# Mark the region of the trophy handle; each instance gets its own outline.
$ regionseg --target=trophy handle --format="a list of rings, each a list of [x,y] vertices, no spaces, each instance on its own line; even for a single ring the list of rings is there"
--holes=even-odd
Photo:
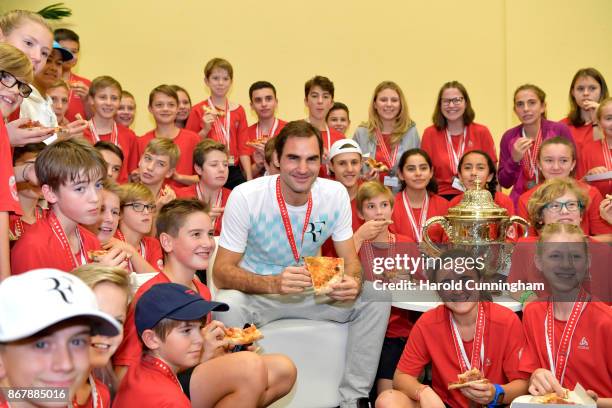
[[[508,220],[508,224],[511,225],[516,223],[517,224],[524,226],[523,238],[528,236],[528,230],[530,226],[529,222],[526,221],[526,220],[519,216],[511,216]]]
[[[428,232],[430,226],[436,224],[440,224],[450,239],[450,225],[448,221],[445,217],[441,216],[434,216],[426,221],[423,227],[423,240],[425,245],[433,254],[433,256],[439,256],[442,252],[440,248],[430,239]]]

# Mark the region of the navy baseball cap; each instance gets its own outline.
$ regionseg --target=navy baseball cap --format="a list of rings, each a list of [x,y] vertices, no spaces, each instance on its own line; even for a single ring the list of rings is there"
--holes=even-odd
[[[162,319],[167,318],[180,321],[189,321],[200,320],[212,311],[228,311],[229,307],[226,303],[207,301],[196,292],[188,287],[174,283],[161,283],[153,286],[143,294],[137,302],[135,309],[135,323],[139,336],[145,330],[154,328]]]

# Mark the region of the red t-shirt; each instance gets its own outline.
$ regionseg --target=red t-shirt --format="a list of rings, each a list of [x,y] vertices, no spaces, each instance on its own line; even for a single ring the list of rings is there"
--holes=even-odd
[[[31,224],[26,222],[21,219],[21,216],[14,213],[9,214],[9,227],[10,231],[15,237],[19,238],[24,232],[32,227],[40,218],[45,217],[48,210],[38,207],[36,209],[36,221]]]
[[[599,208],[602,198],[601,193],[596,188],[578,180],[577,184],[587,191],[589,199],[589,203],[582,217],[581,227],[586,235],[590,235],[607,234],[612,233],[612,226],[602,219],[599,213]],[[531,222],[527,209],[529,200],[533,194],[540,186],[536,186],[531,189],[523,193],[519,198],[517,211],[517,215],[522,217]],[[534,228],[530,226],[529,234],[533,236],[537,235]]]
[[[245,110],[241,105],[237,105],[237,107],[230,111],[230,131],[229,150],[230,156],[233,156],[235,165],[239,165],[238,134],[248,127]],[[194,132],[199,135],[199,133],[202,128],[202,119],[204,115],[204,106],[209,107],[208,98],[193,106],[186,124],[184,128]],[[217,130],[217,126],[213,125],[207,136],[208,137],[228,145],[221,130]],[[224,126],[226,122],[225,116],[221,116],[219,120]]]
[[[457,375],[462,373],[453,341],[448,309],[441,305],[425,313],[416,321],[397,367],[400,372],[413,376],[418,377],[427,363],[432,363],[432,388],[444,402],[453,407],[468,407],[468,401],[459,390],[448,391],[448,383],[457,381]],[[511,310],[491,302],[485,302],[484,307],[485,316],[484,345],[484,376],[495,384],[505,384],[516,379],[528,379],[529,375],[519,371],[519,356],[525,342],[520,320]],[[473,340],[462,341],[467,355],[471,357]]]
[[[119,183],[124,183],[128,181],[128,177],[131,172],[138,167],[139,158],[138,151],[137,137],[132,130],[118,123],[117,124],[117,142],[124,155],[124,160],[120,172],[118,180]],[[88,126],[83,133],[86,140],[87,140],[94,145],[97,141]],[[100,140],[110,142],[112,133],[98,135]]]
[[[98,395],[98,402],[96,405],[97,408],[110,408],[111,399],[110,392],[107,386],[101,381],[94,377],[95,387],[96,385],[96,391]],[[88,399],[83,405],[73,402],[73,407],[84,408],[94,408],[94,404],[91,392]],[[99,405],[100,401],[102,402],[102,405]]]
[[[12,163],[12,151],[7,130],[3,118],[0,118],[0,157],[3,157],[0,161],[0,212],[14,212],[21,215],[22,213],[21,207],[19,201],[15,176],[14,175]]]
[[[76,113],[80,114],[82,119],[87,119],[85,107],[85,102],[77,95],[70,90],[69,95],[68,109],[65,115],[66,119],[70,122],[77,120]],[[82,82],[89,87],[91,86],[91,81],[81,76],[77,75],[73,73],[70,73],[70,77],[68,81],[70,86],[70,82]]]
[[[177,378],[165,362],[148,355],[142,358],[130,368],[122,381],[113,404],[115,408],[150,407],[179,408],[190,408],[191,404],[189,400],[182,390]]]
[[[15,244],[11,251],[11,271],[14,275],[23,273],[38,268],[55,268],[67,272],[73,271],[74,267],[71,254],[66,251],[52,229],[49,217],[53,216],[50,211],[48,215],[37,222],[23,234]],[[77,227],[81,237],[83,246],[83,255],[85,258],[85,263],[92,263],[87,252],[102,249],[98,238],[91,232],[79,225]],[[81,253],[73,254],[78,263],[81,264]]]
[[[355,233],[364,222],[364,220],[359,217],[356,205],[356,198],[350,201],[351,206],[352,218],[352,229]],[[330,236],[324,243],[321,248],[322,256],[337,257],[333,243],[333,241]]]
[[[254,149],[246,144],[248,142],[257,138],[257,129],[258,123],[256,123],[243,130],[238,134],[238,154],[241,156],[250,156],[254,153]],[[278,119],[278,124],[273,135],[272,136],[274,137],[278,135],[287,122],[282,120]]]
[[[395,204],[393,210],[392,219],[393,223],[389,228],[391,232],[403,234],[416,241],[417,237],[410,222],[403,199],[403,192],[399,192],[395,197]],[[436,194],[429,193],[429,206],[425,220],[435,216],[445,216],[448,212],[450,205],[448,201]],[[433,242],[443,242],[446,235],[443,230],[439,225],[433,225],[429,230],[429,235]],[[421,208],[414,208],[412,209],[417,227],[420,223],[421,217]]]
[[[451,163],[450,158],[452,154],[448,148],[447,142],[446,129],[438,129],[432,125],[425,130],[422,138],[421,149],[425,150],[432,159],[434,170],[434,175],[439,187],[438,194],[444,195],[451,194],[457,194],[461,192],[451,187],[453,179],[457,171],[456,167],[451,168]],[[497,157],[495,143],[488,128],[475,122],[467,126],[464,154],[472,150],[481,150],[487,153],[497,166]],[[451,139],[455,152],[459,152],[463,134],[458,135],[451,135]]]
[[[137,334],[135,323],[135,306],[138,300],[142,295],[146,291],[155,284],[172,282],[162,271],[141,286],[136,293],[128,309],[126,320],[124,324],[124,337],[122,342],[113,357],[113,361],[114,365],[131,366],[138,364],[142,354],[142,347]],[[197,279],[192,280],[199,294],[206,300],[211,301],[211,295],[209,290],[206,285],[201,282]]]
[[[194,175],[193,158],[193,152],[196,146],[202,139],[195,133],[189,130],[184,129],[180,129],[179,133],[172,141],[178,146],[180,153],[179,159],[176,165],[176,172],[183,175]],[[155,138],[155,130],[151,130],[137,139],[138,151],[138,158],[142,157],[148,143]],[[167,183],[175,187],[184,187],[185,185],[170,179]]]
[[[187,199],[194,198],[198,198],[196,188],[196,184],[189,186],[175,190],[177,198],[183,198]],[[231,192],[232,191],[224,187],[223,187],[221,191],[221,207],[225,207],[228,198]],[[222,224],[223,214],[215,220],[214,233],[215,236],[219,236],[221,231]]]
[[[558,122],[565,124],[568,127],[573,138],[577,149],[578,156],[579,158],[583,147],[593,142],[593,128],[592,124],[585,125],[576,127],[569,122],[569,118],[566,117]]]
[[[612,397],[612,336],[612,309],[601,302],[589,302],[583,310],[571,339],[569,356],[562,386],[573,390],[578,382],[586,389],[595,391],[601,397]],[[538,368],[550,369],[546,344],[545,321],[547,302],[531,302],[523,312],[523,326],[526,339],[526,346],[523,351],[519,368],[525,373],[531,373]],[[554,354],[556,354],[566,322],[555,319],[554,324]]]
[[[606,167],[606,163],[604,157],[603,145],[607,143],[606,139],[595,142],[589,143],[583,146],[580,153],[580,157],[578,159],[578,164],[576,177],[580,179],[586,175],[588,171],[596,167]],[[589,184],[598,189],[604,198],[608,194],[612,194],[612,179],[589,182]],[[610,154],[612,158],[612,148],[609,148]],[[607,167],[608,171],[612,171],[612,167]]]

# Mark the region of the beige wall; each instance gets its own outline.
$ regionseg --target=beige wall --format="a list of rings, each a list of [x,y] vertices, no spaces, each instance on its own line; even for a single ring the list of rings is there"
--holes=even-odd
[[[248,107],[248,86],[256,80],[267,79],[277,86],[280,103],[279,116],[285,119],[304,118],[303,82],[315,74],[328,75],[336,84],[336,100],[349,104],[354,127],[367,117],[367,108],[371,93],[378,82],[388,79],[398,82],[406,94],[411,113],[421,134],[429,124],[437,91],[443,82],[455,79],[464,83],[470,93],[479,123],[487,124],[496,138],[516,122],[511,110],[514,87],[526,82],[538,84],[549,94],[549,118],[557,119],[566,115],[567,92],[572,75],[580,67],[595,66],[612,82],[612,55],[610,51],[612,0],[438,0],[434,1],[390,0],[384,2],[311,0],[305,1],[255,0],[182,0],[168,1],[120,0],[86,1],[64,0],[74,15],[63,24],[81,35],[82,53],[77,72],[91,78],[103,74],[112,75],[137,96],[138,108],[136,130],[139,135],[152,127],[152,121],[146,109],[148,91],[160,83],[176,83],[187,87],[195,103],[206,96],[201,70],[208,59],[215,56],[225,57],[234,64],[235,78],[231,98]],[[2,0],[1,10],[22,7],[37,10],[53,1]]]

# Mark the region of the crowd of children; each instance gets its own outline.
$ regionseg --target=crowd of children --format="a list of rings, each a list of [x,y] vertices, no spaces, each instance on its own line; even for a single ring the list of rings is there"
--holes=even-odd
[[[222,235],[223,259],[236,267],[222,269],[221,285],[245,275],[242,292],[261,294],[271,285],[266,275],[280,275],[291,269],[299,289],[281,289],[279,294],[296,293],[311,285],[307,270],[286,263],[280,270],[253,271],[258,277],[247,280],[243,267],[265,264],[264,254],[273,255],[276,245],[290,245],[294,256],[307,247],[305,235],[312,235],[309,250],[347,258],[347,271],[360,269],[349,261],[355,252],[363,264],[363,274],[329,297],[338,302],[356,302],[355,314],[334,318],[351,323],[356,315],[375,316],[372,308],[355,300],[354,285],[373,280],[373,257],[395,257],[412,242],[415,256],[427,220],[460,203],[466,191],[482,188],[490,192],[496,205],[531,222],[525,237],[508,236],[506,240],[517,243],[508,279],[551,282],[545,292],[522,291],[512,295],[524,305],[522,318],[478,292],[466,295],[441,290],[442,305],[421,315],[397,308],[379,312],[387,324],[385,338],[371,342],[381,351],[378,367],[370,366],[372,399],[379,407],[505,405],[522,394],[541,395],[582,384],[601,407],[612,406],[612,312],[608,298],[602,301],[582,283],[603,265],[590,266],[593,244],[612,242],[612,103],[604,77],[594,67],[578,70],[569,89],[570,111],[559,123],[546,117],[546,93],[535,84],[520,85],[513,94],[513,107],[520,124],[504,132],[498,147],[486,126],[475,122],[475,111],[465,86],[454,80],[440,87],[430,125],[420,137],[402,89],[393,81],[383,81],[374,89],[366,119],[349,138],[349,107],[334,100],[336,90],[330,78],[317,75],[305,82],[304,101],[309,117],[294,122],[277,118],[277,88],[269,81],[256,81],[248,90],[250,105],[258,120],[249,126],[244,107],[228,99],[235,72],[229,61],[213,57],[204,68],[204,82],[211,96],[193,105],[187,90],[177,85],[160,84],[151,90],[147,106],[156,127],[139,137],[132,129],[137,101],[115,78],[104,74],[90,80],[73,72],[81,49],[79,35],[66,27],[55,30],[38,14],[15,9],[0,16],[0,348],[0,387],[60,387],[67,390],[66,400],[79,407],[138,406],[265,407],[290,392],[297,378],[296,367],[287,356],[233,351],[224,336],[225,324],[211,318],[211,312],[240,313],[239,304],[214,302],[202,274],[215,248],[215,237]],[[310,220],[313,196],[331,200],[314,206],[347,204],[339,210],[347,224],[316,227]],[[467,278],[481,280],[482,271],[473,269],[460,276],[453,269],[438,267],[411,278],[445,282]],[[446,384],[470,368],[478,368],[489,381],[449,392]],[[267,216],[282,218],[288,239],[261,229]],[[158,273],[134,292],[129,275],[151,272]],[[428,235],[434,242],[447,243],[449,239],[441,227],[431,227]],[[305,138],[316,135],[319,149],[306,144],[291,146],[291,137]],[[263,197],[272,183],[275,179],[277,206]],[[453,248],[443,255],[450,259],[470,255]],[[9,398],[0,391],[0,408],[10,406]],[[563,263],[565,282],[554,281]],[[240,241],[240,254],[228,251]],[[310,157],[298,146],[313,148]],[[431,379],[421,374],[431,365]],[[260,213],[246,212],[256,204]],[[611,257],[609,243],[602,254]],[[248,223],[260,229],[243,230]],[[327,238],[317,244],[317,233]]]

